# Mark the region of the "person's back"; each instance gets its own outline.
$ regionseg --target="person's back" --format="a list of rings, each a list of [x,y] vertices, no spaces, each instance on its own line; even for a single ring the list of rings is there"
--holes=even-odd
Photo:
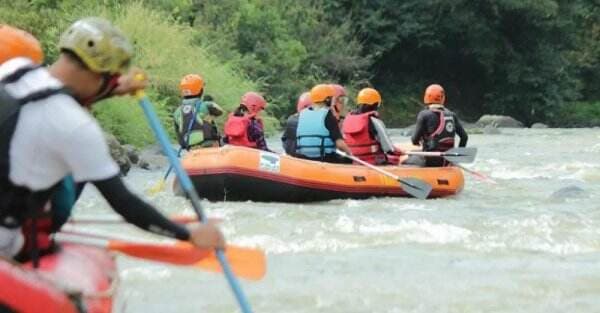
[[[423,151],[438,151],[443,152],[455,147],[455,137],[457,134],[460,138],[459,147],[465,147],[467,143],[468,137],[457,116],[451,111],[445,108],[445,93],[443,89],[440,85],[435,84],[430,86],[425,90],[424,101],[427,108],[418,113],[416,127],[411,140],[413,144],[422,146]],[[427,157],[425,164],[427,166],[443,166],[448,164],[442,157]]]
[[[312,88],[310,95],[312,106],[301,111],[299,115],[296,133],[296,156],[302,158],[327,162],[338,163],[347,163],[347,161],[338,157],[335,151],[338,148],[351,155],[351,152],[344,141],[336,119],[330,109],[335,93],[334,89],[329,85],[321,84]]]
[[[284,132],[281,138],[283,147],[286,154],[294,156],[296,155],[296,132],[298,124],[299,114],[302,110],[308,107],[312,104],[310,100],[310,92],[304,92],[298,99],[296,107],[297,112],[288,117],[285,127]]]
[[[204,80],[199,74],[188,74],[181,79],[179,86],[182,98],[180,104],[173,114],[174,125],[180,147],[187,150],[198,148],[211,147],[219,147],[220,137],[217,129],[212,120],[212,115],[209,109],[211,106],[219,108],[216,104],[205,102],[201,99],[204,93]],[[217,111],[216,116],[221,115],[222,111]]]
[[[234,112],[230,113],[224,127],[225,136],[224,141],[228,144],[254,148],[266,151],[270,151],[267,146],[264,134],[264,126],[259,114],[267,105],[266,100],[259,94],[255,92],[248,92],[242,96],[240,105]]]
[[[345,140],[354,155],[364,161],[375,165],[394,164],[398,164],[398,159],[397,155],[401,153],[395,149],[385,130],[385,126],[379,118],[377,110],[380,106],[382,102],[380,94],[375,89],[369,88],[365,88],[358,93],[357,100],[358,108],[346,116],[343,125],[343,132]]]
[[[55,208],[50,205],[53,195],[66,182],[73,181],[81,186],[87,182],[93,183],[115,211],[123,216],[125,220],[143,229],[182,240],[189,240],[198,245],[202,232],[219,233],[214,227],[190,230],[173,223],[127,189],[120,178],[119,168],[110,155],[106,140],[97,122],[88,111],[91,105],[102,99],[113,96],[131,94],[145,87],[147,79],[138,79],[139,74],[144,76],[141,70],[127,68],[134,50],[122,33],[107,21],[99,18],[85,18],[74,23],[63,34],[59,43],[60,54],[56,62],[46,70],[26,59],[13,58],[8,61],[0,60],[1,104],[0,114],[0,256],[13,257],[23,246],[23,238],[33,238],[30,251],[21,251],[35,260],[41,247],[36,244],[37,236],[31,235],[41,230],[28,225],[37,225],[39,214],[56,215]],[[66,212],[61,212],[63,223],[69,214],[76,197],[72,196]],[[53,225],[52,231],[59,229],[61,225]]]

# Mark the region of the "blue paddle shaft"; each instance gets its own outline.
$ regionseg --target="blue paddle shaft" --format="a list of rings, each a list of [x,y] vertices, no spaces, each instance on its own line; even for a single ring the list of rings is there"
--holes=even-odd
[[[200,220],[206,224],[206,219],[203,213],[199,198],[194,188],[191,180],[187,174],[183,169],[175,153],[172,148],[169,140],[156,114],[147,98],[143,97],[140,102],[145,115],[153,131],[176,174],[183,189],[190,198],[193,207]],[[246,299],[237,279],[233,273],[228,263],[223,250],[216,249],[216,253],[217,257],[229,284],[243,312],[248,313],[252,312],[249,304]]]

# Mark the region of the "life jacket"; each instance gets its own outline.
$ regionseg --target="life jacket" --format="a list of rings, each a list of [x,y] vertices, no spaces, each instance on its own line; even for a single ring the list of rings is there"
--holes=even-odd
[[[251,116],[247,115],[240,116],[236,116],[234,113],[230,113],[224,127],[224,132],[227,137],[227,142],[232,145],[243,146],[253,148],[257,148],[257,144],[255,141],[251,141],[248,130],[251,124]],[[258,122],[262,129],[262,119],[255,118]]]
[[[298,125],[298,121],[299,115],[298,113],[292,115],[287,119],[286,126],[284,133],[282,137],[282,141],[285,152],[289,155],[296,155],[296,130]]]
[[[387,163],[386,156],[381,147],[381,144],[373,137],[371,135],[369,131],[370,117],[378,117],[377,111],[371,111],[371,112],[356,114],[352,114],[347,115],[343,124],[343,128],[344,140],[351,150],[353,155],[370,164],[383,164]]]
[[[15,131],[22,106],[30,102],[42,100],[57,94],[68,94],[64,88],[51,88],[45,89],[26,95],[21,98],[13,98],[6,90],[4,85],[18,80],[30,71],[36,70],[39,66],[26,66],[6,77],[0,82],[0,225],[9,228],[15,228],[22,225],[26,218],[35,217],[48,201],[51,197],[53,193],[59,186],[60,182],[53,186],[44,190],[33,191],[25,187],[13,184],[9,177],[10,171],[10,157],[9,152],[12,139]]]
[[[22,226],[25,239],[25,245],[20,254],[21,260],[33,259],[36,267],[40,252],[51,247],[50,235],[53,221],[53,217],[49,200],[60,187],[62,181],[46,189],[34,191],[23,186],[15,185],[10,179],[10,147],[22,107],[29,102],[39,101],[58,94],[69,94],[64,87],[48,88],[25,95],[20,98],[12,97],[8,92],[5,85],[17,81],[26,74],[40,67],[31,65],[19,69],[12,74],[0,80],[0,227],[15,228]],[[68,215],[74,201],[69,208]]]
[[[202,102],[199,98],[190,98],[188,99],[183,99],[181,104],[175,113],[176,123],[178,127],[177,132],[180,145],[186,149],[196,146],[210,146],[219,141],[220,139],[217,128],[212,122],[204,120],[204,116],[208,114],[207,104]]]
[[[438,126],[434,132],[426,136],[425,137],[423,143],[423,151],[439,151],[443,152],[448,150],[454,148],[455,143],[454,139],[456,134],[455,125],[455,118],[453,113],[443,108],[434,107],[430,107],[430,110],[436,114],[438,114],[439,122]]]
[[[301,111],[298,120],[298,124],[296,132],[296,153],[309,158],[320,158],[335,153],[335,144],[331,138],[330,133],[325,124],[326,117],[329,111],[329,108],[316,108],[310,107]]]

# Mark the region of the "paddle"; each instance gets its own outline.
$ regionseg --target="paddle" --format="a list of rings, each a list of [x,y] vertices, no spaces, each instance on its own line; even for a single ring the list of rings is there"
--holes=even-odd
[[[336,148],[336,153],[379,172],[396,180],[399,182],[403,190],[414,197],[421,199],[426,199],[432,190],[432,186],[425,182],[419,179],[413,178],[401,178],[398,176],[366,162],[356,157],[350,155]]]
[[[170,165],[169,166],[163,178],[157,183],[153,186],[147,190],[147,194],[151,196],[163,191],[165,188],[168,176],[169,176],[174,166]],[[177,157],[179,158],[184,147],[180,147],[177,153]]]
[[[174,244],[165,244],[133,242],[127,238],[120,238],[113,235],[109,236],[93,232],[80,230],[70,227],[65,227],[57,238],[55,234],[56,241],[93,246],[123,253],[135,257],[180,265],[186,265],[213,272],[222,272],[216,256],[214,250],[196,248],[188,242],[178,241]],[[266,272],[266,257],[262,250],[231,245],[227,245],[225,249],[225,255],[232,268],[233,272],[240,277],[250,280],[259,280],[263,278]]]
[[[149,101],[142,90],[137,92],[136,97],[140,100],[140,104],[153,131],[169,160],[174,169],[180,184],[186,195],[191,202],[194,209],[200,221],[206,222],[200,200],[187,173],[184,171],[175,154],[172,150],[167,136],[160,122]],[[226,258],[223,250],[216,249],[215,252],[221,266],[228,282],[240,306],[243,313],[250,313],[251,309],[235,276]]]
[[[453,164],[453,165],[458,167],[467,172],[471,174],[475,177],[485,182],[492,184],[497,184],[497,182],[489,177],[485,175],[474,170],[469,169],[459,164]]]
[[[448,161],[452,163],[469,163],[473,162],[477,153],[477,148],[471,147],[468,148],[464,147],[459,147],[448,150],[444,152],[431,152],[413,151],[409,151],[405,153],[409,155],[430,156],[442,157]]]
[[[210,256],[212,252],[208,249],[199,249],[188,243],[184,242],[179,242],[173,245],[149,243],[138,243],[119,240],[111,240],[92,238],[85,236],[68,233],[58,233],[53,236],[56,241],[64,243],[71,243],[96,247],[119,252],[131,256],[161,262],[182,265],[192,265]]]

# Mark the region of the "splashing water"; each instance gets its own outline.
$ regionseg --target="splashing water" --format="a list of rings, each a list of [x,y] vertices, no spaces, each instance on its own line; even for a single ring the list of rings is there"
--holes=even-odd
[[[472,135],[469,144],[480,148],[476,163],[467,166],[498,180],[498,185],[489,185],[467,175],[465,189],[460,195],[451,198],[422,201],[402,198],[385,198],[362,200],[336,200],[322,203],[298,204],[240,202],[203,203],[211,215],[223,218],[222,228],[231,243],[264,248],[268,255],[268,274],[261,282],[244,282],[243,286],[255,312],[588,312],[600,311],[600,169],[600,130],[531,129],[503,130],[499,136]],[[121,284],[115,309],[120,312],[237,312],[236,304],[222,275],[119,257]],[[75,214],[110,214],[110,209],[92,188],[87,188]],[[193,212],[186,200],[165,192],[150,200],[166,214]],[[149,172],[135,169],[126,179],[129,186],[141,193],[162,177],[164,171]],[[87,227],[137,236],[150,237],[128,226]],[[584,192],[573,197],[551,196],[555,191],[574,185]],[[396,136],[396,142],[407,142],[409,138]],[[276,147],[278,139],[272,139],[270,147]]]

